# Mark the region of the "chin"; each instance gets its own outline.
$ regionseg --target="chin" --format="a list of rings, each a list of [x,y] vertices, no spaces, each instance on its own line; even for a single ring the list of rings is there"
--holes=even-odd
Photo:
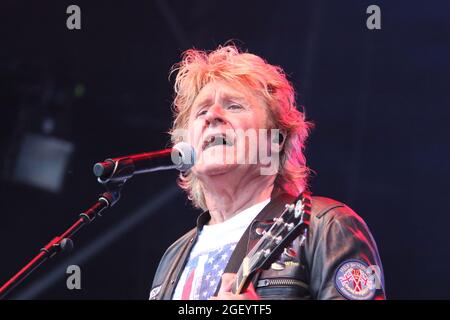
[[[193,169],[193,173],[198,176],[211,176],[222,175],[230,172],[234,170],[239,165],[235,164],[221,164],[213,163],[207,164],[209,163],[202,163],[204,164],[199,164],[194,167]]]

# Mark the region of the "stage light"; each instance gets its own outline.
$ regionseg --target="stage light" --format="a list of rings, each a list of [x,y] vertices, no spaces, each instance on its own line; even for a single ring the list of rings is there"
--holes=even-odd
[[[65,170],[71,155],[74,149],[74,145],[70,142],[50,136],[29,133],[24,136],[22,141],[16,162],[13,179],[18,182],[50,191],[55,193],[60,191],[62,187],[65,174]]]

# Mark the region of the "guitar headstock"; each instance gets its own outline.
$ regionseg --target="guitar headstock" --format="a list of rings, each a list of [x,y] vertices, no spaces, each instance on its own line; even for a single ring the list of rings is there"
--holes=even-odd
[[[309,193],[304,192],[296,199],[294,203],[287,204],[284,210],[280,216],[273,219],[274,222],[269,229],[262,232],[262,237],[244,259],[243,263],[240,270],[242,282],[238,285],[237,289],[242,288],[248,282],[247,278],[252,274],[259,270],[268,268],[274,260],[278,258],[286,247],[296,238],[300,236],[302,243],[306,238],[306,233],[310,222],[311,200]]]

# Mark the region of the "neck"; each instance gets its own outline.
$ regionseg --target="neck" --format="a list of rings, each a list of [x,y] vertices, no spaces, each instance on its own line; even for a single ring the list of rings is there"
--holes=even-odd
[[[258,203],[270,198],[274,184],[275,176],[264,176],[259,174],[255,175],[243,175],[239,177],[235,175],[229,175],[226,174],[205,178],[201,180],[206,202],[211,218],[209,224],[215,224],[223,222],[229,219],[238,213]]]

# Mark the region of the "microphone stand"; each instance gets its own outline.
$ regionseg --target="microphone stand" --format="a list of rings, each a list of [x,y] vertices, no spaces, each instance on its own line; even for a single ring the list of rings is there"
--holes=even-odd
[[[96,203],[88,209],[80,214],[78,220],[60,235],[53,238],[50,242],[40,249],[40,253],[38,254],[27,264],[0,288],[0,299],[2,299],[16,287],[20,283],[24,280],[35,270],[39,267],[47,260],[53,257],[58,253],[65,250],[70,251],[73,247],[73,243],[72,239],[77,232],[83,227],[91,223],[98,216],[102,216],[101,212],[106,209],[112,207],[120,199],[122,187],[126,180],[124,180],[105,183],[106,191],[100,195]]]

